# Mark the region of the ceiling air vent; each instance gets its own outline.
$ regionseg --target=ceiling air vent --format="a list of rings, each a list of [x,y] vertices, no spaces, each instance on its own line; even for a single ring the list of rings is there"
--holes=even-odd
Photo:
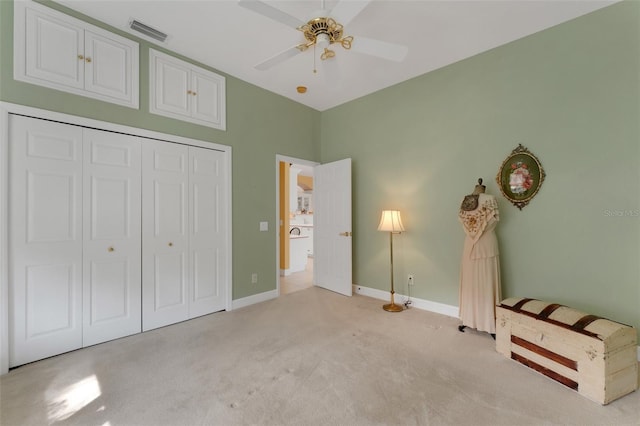
[[[163,42],[167,39],[167,34],[166,34],[151,27],[132,18],[129,23],[130,28],[143,34],[153,39]]]

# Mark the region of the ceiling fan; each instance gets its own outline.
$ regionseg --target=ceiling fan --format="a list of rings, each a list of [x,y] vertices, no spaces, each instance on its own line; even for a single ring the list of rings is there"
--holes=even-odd
[[[322,10],[315,12],[312,18],[305,22],[260,0],[239,0],[238,4],[243,7],[300,31],[304,37],[304,41],[281,52],[254,66],[259,70],[266,70],[312,47],[321,49],[320,59],[325,60],[335,57],[335,52],[329,48],[337,44],[346,50],[351,50],[388,60],[399,62],[403,61],[408,51],[406,46],[396,44],[359,36],[345,35],[344,27],[366,7],[371,0],[354,1],[348,0],[340,0],[331,11],[327,11],[324,6],[324,0],[321,0]]]

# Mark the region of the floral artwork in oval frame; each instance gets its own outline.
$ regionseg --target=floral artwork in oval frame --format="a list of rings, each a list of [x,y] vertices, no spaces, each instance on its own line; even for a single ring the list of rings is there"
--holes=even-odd
[[[545,173],[541,164],[537,157],[525,147],[520,144],[509,155],[503,162],[497,175],[496,180],[503,195],[506,198],[520,210],[528,204],[538,192],[545,178]]]

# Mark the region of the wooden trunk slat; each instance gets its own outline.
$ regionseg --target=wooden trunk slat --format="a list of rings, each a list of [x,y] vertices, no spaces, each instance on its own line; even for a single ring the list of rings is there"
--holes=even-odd
[[[527,341],[516,336],[512,335],[511,338],[512,343],[523,347],[542,356],[567,367],[573,370],[577,371],[577,362],[574,360],[568,358]]]

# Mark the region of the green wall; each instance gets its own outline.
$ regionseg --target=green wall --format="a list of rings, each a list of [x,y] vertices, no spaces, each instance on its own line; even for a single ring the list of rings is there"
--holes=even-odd
[[[13,80],[13,1],[0,0],[0,100],[95,119],[232,146],[233,248],[233,299],[239,298],[275,289],[276,273],[276,153],[308,160],[316,160],[317,154],[315,148],[319,126],[319,112],[230,76],[226,74],[227,110],[227,131],[222,131],[167,118],[148,113],[149,86],[148,73],[148,49],[152,47],[172,53],[51,2],[42,3],[140,43],[140,109],[136,110],[49,89]],[[259,221],[269,221],[269,232],[259,232]],[[251,284],[251,275],[254,271],[259,274],[259,284]],[[196,63],[200,66],[225,75],[218,70]],[[184,60],[190,59],[175,55]]]
[[[354,284],[388,290],[388,236],[376,230],[382,208],[399,208],[408,232],[393,238],[397,291],[407,294],[406,274],[416,275],[412,296],[457,306],[459,266],[464,235],[456,217],[461,198],[472,190],[478,176],[484,178],[488,192],[497,195],[502,219],[497,229],[501,251],[503,295],[534,297],[558,302],[640,327],[640,161],[639,154],[640,118],[640,3],[621,3],[321,113],[234,78],[227,76],[227,132],[152,115],[148,112],[148,43],[141,39],[140,111],[14,81],[12,58],[13,1],[0,1],[0,100],[233,146],[233,299],[275,289],[276,272],[275,230],[276,154],[325,162],[351,156],[353,163]],[[520,142],[539,157],[548,176],[536,198],[520,212],[501,196],[494,179],[501,162]],[[134,37],[51,3],[44,3],[129,38]],[[270,232],[258,232],[258,221],[269,220]],[[250,273],[259,273],[259,284],[250,284]]]
[[[354,284],[385,290],[389,289],[388,235],[376,231],[381,209],[400,208],[407,231],[394,239],[394,262],[396,291],[407,294],[406,274],[415,274],[412,296],[458,306],[459,267],[464,237],[457,215],[462,197],[472,191],[478,177],[484,178],[488,192],[498,196],[501,219],[498,228],[503,296],[534,297],[559,303],[640,327],[640,65],[640,2],[626,2],[612,6],[381,91],[322,113],[321,162],[347,157],[353,158],[354,230]],[[548,176],[533,202],[520,211],[502,196],[494,179],[503,160],[520,143],[538,156]]]

